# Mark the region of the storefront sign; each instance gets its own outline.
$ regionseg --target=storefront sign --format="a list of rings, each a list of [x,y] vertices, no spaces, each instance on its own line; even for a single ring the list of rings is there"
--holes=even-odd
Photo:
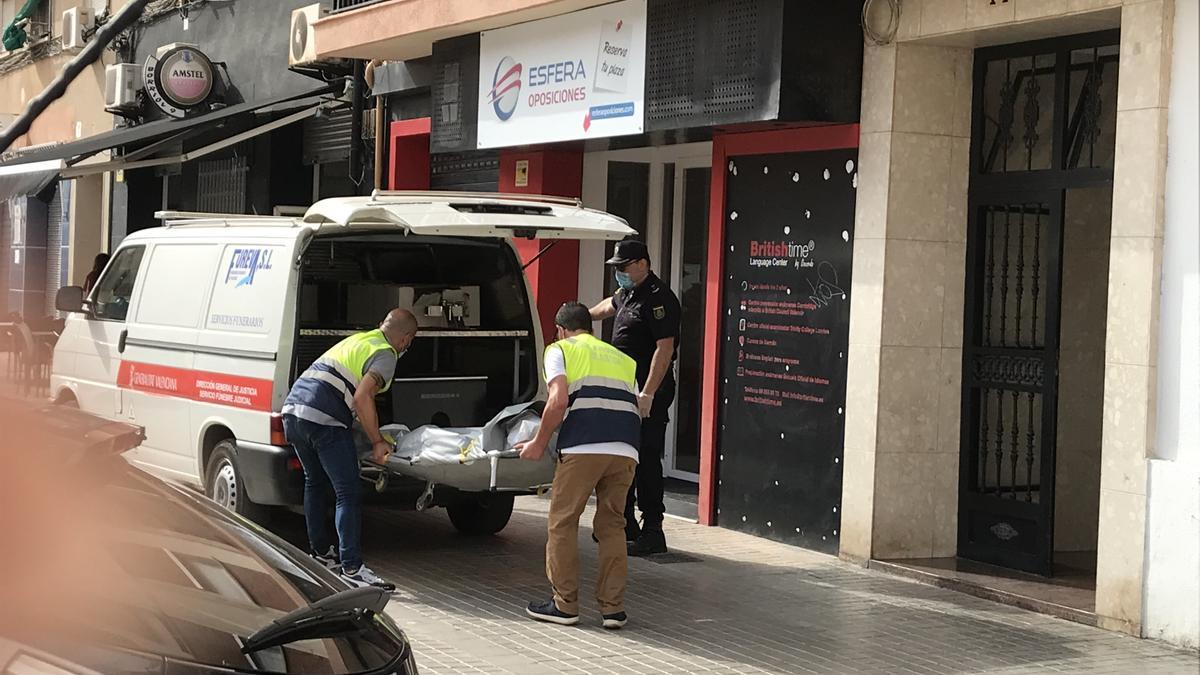
[[[480,43],[478,147],[488,148],[632,134],[643,132],[646,23],[646,0],[625,0],[596,8],[482,33]]]
[[[725,307],[721,359],[718,520],[721,525],[831,553],[838,551],[855,196],[857,181],[856,150],[848,150],[735,157],[725,166],[727,191],[724,298]]]
[[[143,78],[147,95],[152,102],[164,112],[174,117],[184,117],[187,111],[204,103],[212,91],[214,82],[214,68],[210,58],[193,46],[176,44],[165,47],[149,57],[144,67]]]

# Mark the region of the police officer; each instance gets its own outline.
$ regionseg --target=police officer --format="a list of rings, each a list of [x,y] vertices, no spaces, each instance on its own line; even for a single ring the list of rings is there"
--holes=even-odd
[[[676,390],[673,369],[680,329],[680,306],[677,296],[652,271],[647,248],[642,241],[628,240],[617,243],[614,256],[605,264],[614,267],[618,290],[589,310],[594,321],[615,317],[611,343],[637,363],[636,377],[639,386],[638,405],[643,418],[636,477],[626,502],[626,535],[629,555],[644,556],[667,551],[662,526],[664,507],[662,463],[669,412]],[[642,514],[642,525],[639,529],[634,513],[635,500]]]
[[[325,352],[297,379],[285,401],[282,411],[286,439],[295,448],[305,475],[304,509],[312,556],[330,569],[339,567],[343,579],[356,586],[374,585],[393,591],[394,586],[379,577],[363,563],[359,543],[361,528],[361,484],[358,454],[351,428],[356,417],[371,442],[373,459],[382,464],[392,449],[380,432],[375,396],[391,387],[398,358],[410,347],[417,331],[417,321],[409,311],[397,308],[391,311],[377,329],[352,335]],[[338,548],[334,547],[329,540],[325,521],[330,487],[336,496],[335,519]]]

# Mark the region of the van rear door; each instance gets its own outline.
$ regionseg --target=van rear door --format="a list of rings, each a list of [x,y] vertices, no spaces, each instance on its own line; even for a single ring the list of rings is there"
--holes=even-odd
[[[399,228],[409,234],[466,237],[482,237],[590,240],[619,240],[636,233],[623,219],[604,212],[585,208],[576,200],[528,195],[503,195],[456,193],[377,193],[370,197],[356,197],[322,200],[308,209],[303,222],[318,226],[322,232],[336,228]]]

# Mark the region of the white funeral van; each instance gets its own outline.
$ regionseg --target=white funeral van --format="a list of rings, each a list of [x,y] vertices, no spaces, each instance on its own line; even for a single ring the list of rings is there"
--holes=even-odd
[[[371,196],[324,200],[310,207],[302,218],[160,213],[164,226],[133,233],[122,242],[88,298],[79,287],[64,288],[56,299],[59,309],[70,313],[54,354],[50,392],[57,402],[145,427],[146,441],[126,457],[150,472],[203,489],[209,497],[240,513],[262,518],[265,506],[300,504],[303,471],[283,436],[280,409],[294,379],[328,348],[352,332],[374,328],[391,307],[411,308],[420,323],[418,338],[399,364],[392,388],[378,399],[381,423],[479,426],[506,406],[536,399],[545,392],[539,368],[543,342],[537,310],[512,238],[617,240],[634,233],[622,218],[583,208],[577,201],[524,195],[378,192]],[[507,520],[472,525],[472,514],[511,510],[511,496],[458,494],[437,500],[450,508],[459,529],[497,531]]]

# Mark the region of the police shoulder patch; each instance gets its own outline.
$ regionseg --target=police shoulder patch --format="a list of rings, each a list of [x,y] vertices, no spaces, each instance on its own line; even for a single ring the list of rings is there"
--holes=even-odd
[[[664,306],[658,306],[653,308],[653,314],[655,319],[661,319],[665,318],[666,312]]]

